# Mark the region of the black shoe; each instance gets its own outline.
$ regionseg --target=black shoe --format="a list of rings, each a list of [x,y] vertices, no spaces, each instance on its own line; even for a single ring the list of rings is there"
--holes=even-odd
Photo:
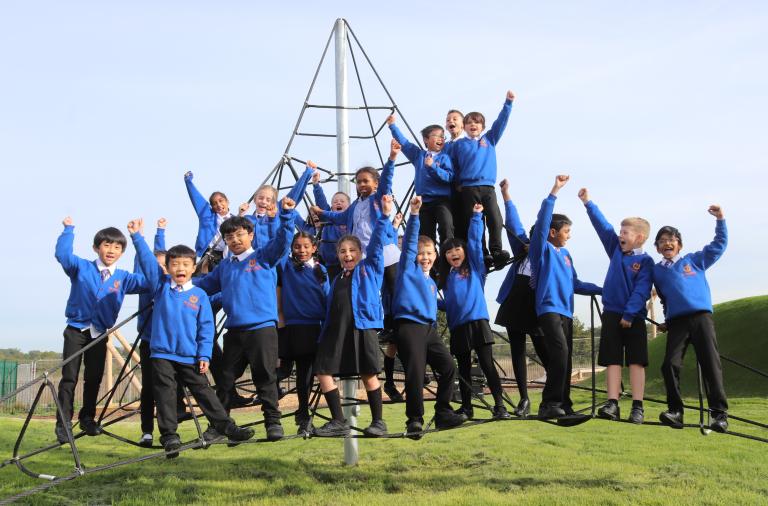
[[[391,383],[386,383],[385,381],[383,388],[384,391],[392,402],[403,402],[404,400],[403,396],[398,390],[395,384]]]
[[[659,419],[662,424],[671,427],[675,429],[681,429],[684,427],[683,418],[683,411],[664,411],[659,415]]]
[[[254,430],[249,427],[241,427],[233,423],[231,423],[225,431],[225,435],[226,435],[229,441],[229,445],[234,443],[238,443],[250,439],[254,436]],[[269,427],[268,430],[269,433]]]
[[[466,419],[467,420],[472,420],[474,417],[474,412],[472,406],[468,407],[463,406],[454,411],[454,413],[458,415],[463,415]]]
[[[710,424],[710,428],[714,431],[720,433],[726,433],[728,429],[727,413],[723,412],[713,412],[713,418]]]
[[[345,419],[344,421],[333,419],[320,427],[315,429],[314,435],[318,437],[329,437],[348,436],[350,433],[350,427]]]
[[[545,419],[559,418],[565,416],[566,412],[561,408],[557,406],[550,404],[546,403],[542,403],[538,410],[538,417]]]
[[[369,437],[381,437],[387,433],[387,426],[383,420],[374,420],[370,425],[363,430],[364,434]]]
[[[58,423],[56,423],[55,428],[55,433],[58,443],[63,444],[70,442],[68,436],[65,426]],[[70,425],[70,431],[71,429],[71,423]]]
[[[79,423],[80,423],[80,428],[89,436],[96,436],[102,434],[102,427],[94,420],[89,418],[87,419],[81,419]]]
[[[613,402],[609,401],[597,410],[597,416],[600,418],[613,421],[616,421],[620,419],[620,408],[618,404]]]
[[[297,428],[297,435],[312,436],[314,433],[315,428],[309,418],[305,418],[307,419],[296,420]]]
[[[191,412],[185,411],[183,412],[177,413],[177,423],[180,424],[186,421],[192,420],[193,416]]]
[[[266,424],[266,437],[268,441],[278,441],[284,437],[284,431],[282,426],[279,421],[273,421]]]
[[[230,398],[229,403],[230,409],[233,409],[250,406],[254,404],[253,398],[245,397],[239,395],[235,395]]]
[[[419,419],[409,419],[406,426],[407,437],[413,440],[420,440],[423,436],[422,432],[423,428],[423,420]]]
[[[202,433],[203,440],[207,443],[212,443],[217,441],[225,437],[217,430],[210,424],[207,429]]]
[[[434,420],[436,429],[449,429],[460,425],[468,420],[467,416],[463,413],[459,413],[448,410],[444,411],[445,412],[436,413]]]
[[[510,253],[504,250],[500,250],[492,253],[493,263],[495,270],[500,270],[504,268],[510,258]]]
[[[566,410],[566,416],[555,419],[558,426],[569,427],[579,425],[587,421],[591,420],[591,416],[589,415],[574,412],[573,410]]]
[[[139,440],[138,443],[139,446],[145,448],[151,448],[153,444],[153,437],[151,433],[144,433]]]
[[[525,418],[530,412],[530,400],[527,398],[522,398],[514,410],[514,416]]]
[[[644,411],[642,407],[632,407],[630,414],[628,418],[628,421],[635,424],[642,424],[644,420]]]
[[[499,420],[507,420],[512,418],[512,416],[507,410],[504,405],[495,405],[492,410],[492,418]]]
[[[484,255],[483,259],[486,270],[490,270],[494,265],[494,259],[492,255],[488,254]]]
[[[166,458],[171,459],[175,458],[179,456],[178,450],[182,445],[180,438],[176,435],[172,435],[167,437],[161,437],[161,442],[166,453]]]

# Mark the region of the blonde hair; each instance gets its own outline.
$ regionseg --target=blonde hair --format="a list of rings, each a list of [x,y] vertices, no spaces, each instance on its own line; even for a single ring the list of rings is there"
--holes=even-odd
[[[639,217],[629,217],[622,220],[621,225],[622,227],[626,226],[631,228],[637,233],[641,234],[646,241],[649,237],[650,231],[650,223],[646,219]]]
[[[252,199],[254,202],[256,198],[259,193],[265,190],[269,191],[272,193],[273,197],[273,201],[276,203],[278,199],[278,192],[276,188],[270,185],[266,184],[265,184],[261,186],[254,192]]]

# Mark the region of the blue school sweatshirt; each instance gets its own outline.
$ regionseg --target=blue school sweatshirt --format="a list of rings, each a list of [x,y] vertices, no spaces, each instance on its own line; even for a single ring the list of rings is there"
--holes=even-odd
[[[495,147],[498,143],[505,129],[512,107],[512,101],[506,100],[502,109],[491,128],[481,135],[477,141],[468,137],[464,137],[447,144],[443,150],[447,149],[452,159],[456,183],[460,186],[494,186],[497,178],[497,165]]]
[[[389,125],[392,135],[401,145],[403,153],[413,165],[415,170],[414,186],[416,195],[420,195],[424,203],[449,198],[451,194],[451,183],[454,176],[452,162],[450,156],[443,152],[439,152],[433,159],[433,163],[431,167],[424,163],[428,152],[409,141],[401,132],[396,125]]]
[[[421,266],[417,263],[418,242],[420,223],[418,215],[411,215],[407,223],[397,274],[395,294],[392,301],[392,312],[395,319],[406,319],[425,324],[435,324],[437,317],[437,288],[435,282],[429,275],[425,276]]]
[[[664,308],[665,317],[667,321],[679,317],[702,311],[712,312],[711,292],[704,272],[721,257],[727,247],[727,230],[725,220],[716,220],[715,236],[712,242],[699,251],[685,255],[670,267],[664,267],[664,259],[655,265],[653,273],[656,289]]]
[[[518,211],[512,201],[505,201],[505,227],[512,252],[515,259],[523,259],[527,256],[526,246],[530,241],[520,219]],[[520,264],[521,260],[516,260],[510,266],[500,288],[496,301],[501,304],[506,300],[510,293],[513,286],[515,277]]]
[[[336,225],[330,223],[323,225],[321,236],[321,243],[319,247],[320,254],[326,266],[339,265],[339,262],[336,250],[336,244],[339,238],[348,233],[346,224]],[[327,200],[321,185],[316,183],[313,187],[313,192],[315,199],[316,205],[325,211],[330,211],[331,208]]]
[[[387,234],[387,225],[391,226],[388,217],[376,210],[377,222],[366,250],[366,257],[358,263],[352,271],[351,292],[351,303],[355,329],[383,329],[383,311],[380,293],[384,274],[383,243]],[[324,322],[318,342],[324,338],[330,319],[334,317],[331,313],[332,294],[339,276],[345,275],[342,271],[331,283]]]
[[[140,312],[137,317],[137,331],[141,333],[141,339],[145,341],[151,341],[151,335],[152,307],[150,309]],[[165,234],[165,229],[157,228],[153,244],[153,252],[162,251],[166,251]],[[152,304],[153,292],[139,293],[139,311]],[[141,271],[139,260],[138,249],[134,261],[134,272],[138,272],[147,275]]]
[[[99,331],[104,331],[115,325],[125,294],[138,294],[149,290],[149,286],[145,277],[140,273],[132,273],[116,268],[113,274],[103,282],[96,262],[83,259],[73,254],[74,226],[65,226],[57,241],[55,251],[55,257],[71,281],[71,287],[65,310],[68,325],[82,330],[92,325]]]
[[[195,280],[195,284],[211,295],[221,292],[221,302],[227,317],[225,325],[226,329],[253,330],[276,325],[278,319],[276,297],[277,276],[274,268],[287,253],[294,233],[293,226],[294,210],[282,210],[279,219],[280,226],[274,240],[270,241],[266,246],[255,251],[242,261],[235,261],[236,257],[225,259],[210,273]]]
[[[474,212],[470,221],[466,255],[468,260],[469,270],[467,275],[460,274],[459,270],[453,269],[449,272],[443,291],[445,307],[449,328],[452,329],[469,322],[483,319],[488,320],[489,316],[484,295],[484,284],[486,276],[486,269],[483,261],[482,242],[483,226],[482,213]]]
[[[315,268],[302,264],[298,269],[290,257],[285,257],[278,263],[278,273],[281,289],[281,303],[284,320],[286,325],[306,325],[321,324],[326,315],[327,299],[330,287],[326,268],[320,264],[316,264],[325,275],[325,280],[320,282],[315,273]]]
[[[535,288],[536,311],[538,316],[552,312],[560,314],[569,318],[573,318],[574,301],[574,293],[586,295],[601,295],[601,288],[594,284],[580,281],[577,276],[570,253],[564,248],[557,248],[548,242],[548,238],[556,196],[550,194],[542,203],[537,219],[529,247],[529,255]]]
[[[195,245],[196,256],[200,257],[204,254],[211,242],[218,232],[217,221],[217,216],[211,207],[208,201],[199,191],[192,182],[192,177],[185,176],[184,181],[193,207],[198,217],[199,225]]]
[[[627,255],[622,252],[617,235],[596,204],[589,200],[585,205],[589,217],[610,259],[609,267],[603,284],[602,297],[604,311],[622,315],[622,319],[630,322],[637,318],[644,320],[647,312],[646,303],[650,296],[653,272],[653,261],[649,255],[645,253],[638,255],[633,254]]]
[[[150,342],[151,358],[158,358],[191,365],[201,361],[210,362],[215,331],[214,320],[208,295],[201,288],[194,286],[188,290],[178,292],[172,288],[170,276],[163,273],[141,234],[137,233],[131,235],[138,256],[141,269],[146,275],[152,288],[151,295],[154,299],[154,304],[151,323],[152,327],[152,338]]]

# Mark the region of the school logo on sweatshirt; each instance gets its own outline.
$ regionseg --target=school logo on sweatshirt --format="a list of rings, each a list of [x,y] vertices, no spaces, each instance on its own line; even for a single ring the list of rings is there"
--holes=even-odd
[[[480,139],[479,144],[480,147],[484,148],[488,147],[488,145],[485,138],[484,137]]]
[[[262,270],[264,269],[257,263],[256,259],[250,259],[248,262],[248,267],[246,267],[245,272],[253,272],[257,271]]]
[[[631,267],[634,272],[638,272],[640,270],[641,266],[642,265],[638,262],[634,262]]]
[[[115,280],[112,285],[109,289],[108,291],[111,293],[114,293],[119,292],[120,288],[120,280]]]
[[[690,264],[685,264],[683,267],[683,275],[688,276],[692,276],[696,274],[693,270]]]
[[[199,298],[198,297],[194,295],[190,295],[189,299],[184,301],[184,305],[194,310],[198,310],[199,306],[197,304],[199,300]]]
[[[565,261],[566,266],[571,267],[572,265],[572,263],[570,257],[567,255],[566,255],[562,258],[564,258],[564,263]]]

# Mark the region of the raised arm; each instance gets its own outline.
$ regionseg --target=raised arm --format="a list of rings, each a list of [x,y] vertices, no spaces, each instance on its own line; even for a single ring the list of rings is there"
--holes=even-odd
[[[61,265],[65,273],[70,277],[76,274],[79,268],[79,257],[73,254],[74,231],[74,225],[71,217],[67,216],[62,222],[64,228],[57,240],[55,251],[55,258]]]
[[[281,209],[279,219],[279,225],[274,240],[269,241],[267,245],[260,250],[260,254],[265,262],[272,267],[275,267],[280,260],[287,254],[294,234],[295,204],[297,203],[288,197],[284,197],[281,202]]]
[[[486,269],[483,258],[482,242],[483,226],[482,216],[483,206],[477,202],[473,209],[473,215],[470,221],[468,232],[467,253],[470,266],[473,272],[481,276],[481,279],[484,281],[486,274]]]
[[[709,207],[708,212],[716,218],[715,236],[712,242],[705,246],[702,251],[694,253],[692,261],[704,269],[708,269],[713,264],[721,257],[727,246],[727,230],[723,212],[721,207],[717,205],[713,205]]]
[[[203,219],[213,214],[213,212],[207,199],[201,194],[192,181],[194,176],[190,170],[184,176],[185,183],[190,200],[199,219]]]
[[[585,206],[589,218],[603,245],[608,256],[611,257],[616,249],[619,245],[618,237],[612,225],[607,220],[594,202],[590,199],[588,189],[582,188],[577,195]]]
[[[166,251],[165,228],[168,221],[164,218],[160,218],[157,223],[156,233],[154,237],[153,246],[153,251]]]
[[[162,282],[162,276],[163,274],[153,253],[150,249],[140,231],[139,227],[135,224],[136,220],[132,220],[128,225],[128,229],[135,248],[140,270],[143,274],[151,291],[154,293]]]
[[[316,206],[320,208],[323,211],[330,211],[330,206],[327,200],[321,185],[319,182],[319,172],[318,175],[313,177],[313,193],[315,200]]]
[[[287,197],[297,203],[301,201],[306,190],[306,188],[316,169],[317,165],[310,161],[308,161],[306,170],[304,172],[291,189],[287,195]]]
[[[562,187],[569,181],[569,175],[557,175],[551,192],[543,201],[535,223],[534,232],[529,247],[529,258],[533,269],[537,273],[543,251],[548,238],[557,194]]]
[[[383,195],[381,209],[376,209],[376,223],[369,242],[366,248],[366,257],[364,261],[375,269],[383,272],[384,268],[383,246],[388,234],[388,230],[391,226],[388,215],[392,212],[394,205],[393,199],[391,195]]]
[[[401,150],[400,144],[395,140],[393,139],[391,143],[391,149],[389,157],[383,168],[381,173],[378,187],[375,196],[376,202],[380,203],[383,196],[391,194],[392,190],[392,183],[396,159]]]
[[[509,194],[509,184],[507,179],[503,179],[499,184],[505,204],[505,228],[514,257],[520,257],[525,254],[530,241],[520,219],[519,214]]]
[[[410,206],[411,210],[411,214],[406,226],[405,235],[403,239],[403,248],[401,253],[399,269],[404,269],[407,264],[415,263],[418,250],[418,241],[420,228],[419,211],[422,204],[421,196],[414,196],[411,201]]]
[[[396,125],[394,117],[392,115],[387,118],[387,122],[389,126],[392,136],[401,146],[403,154],[407,157],[409,161],[413,163],[417,159],[421,149],[416,145],[410,142],[402,133]]]
[[[515,97],[514,93],[511,90],[507,92],[504,104],[498,116],[485,136],[492,144],[496,145],[499,141],[506,127],[511,110],[513,101]]]

